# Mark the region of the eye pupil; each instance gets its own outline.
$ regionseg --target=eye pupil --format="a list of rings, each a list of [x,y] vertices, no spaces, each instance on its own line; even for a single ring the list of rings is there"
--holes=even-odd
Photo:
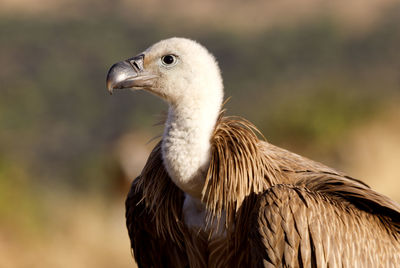
[[[168,65],[169,65],[175,62],[175,57],[172,55],[166,55],[165,57],[164,55],[162,59],[163,63],[164,63]]]

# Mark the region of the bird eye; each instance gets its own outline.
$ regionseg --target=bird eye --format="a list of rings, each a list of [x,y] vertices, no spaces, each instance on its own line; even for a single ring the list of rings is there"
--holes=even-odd
[[[162,57],[161,60],[163,64],[169,66],[175,63],[176,63],[177,59],[176,60],[176,56],[172,55],[166,55]]]

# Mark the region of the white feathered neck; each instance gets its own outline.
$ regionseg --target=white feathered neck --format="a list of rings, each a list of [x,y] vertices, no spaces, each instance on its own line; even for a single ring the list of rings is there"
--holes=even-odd
[[[221,103],[218,97],[215,101],[188,99],[178,105],[170,105],[162,142],[162,152],[164,164],[168,173],[173,181],[180,189],[194,197],[200,199],[211,155],[210,150],[211,146],[210,141],[219,113],[221,107]],[[222,89],[215,90],[222,92]]]

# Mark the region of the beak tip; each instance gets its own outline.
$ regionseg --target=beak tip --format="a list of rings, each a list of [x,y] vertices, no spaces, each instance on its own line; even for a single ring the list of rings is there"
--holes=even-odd
[[[110,94],[111,96],[113,93],[114,89],[114,85],[112,81],[112,79],[110,79],[109,73],[107,76],[106,82],[106,86],[107,90]]]
[[[107,82],[107,90],[111,96],[113,93],[113,88],[110,84],[109,86]]]

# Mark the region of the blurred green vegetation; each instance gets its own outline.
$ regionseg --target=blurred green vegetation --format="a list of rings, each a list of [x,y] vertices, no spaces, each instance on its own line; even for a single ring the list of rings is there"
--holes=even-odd
[[[39,18],[0,16],[0,75],[1,87],[0,112],[0,217],[12,218],[12,210],[18,209],[28,225],[34,226],[39,220],[35,220],[41,209],[39,194],[44,189],[67,188],[75,192],[98,192],[106,196],[112,184],[108,173],[112,160],[111,151],[116,141],[125,133],[139,129],[159,134],[161,129],[151,127],[155,120],[154,115],[165,109],[165,104],[149,94],[124,92],[109,97],[105,88],[106,71],[114,62],[133,56],[158,40],[173,36],[182,36],[195,39],[206,46],[218,59],[223,73],[227,96],[234,96],[227,105],[228,113],[243,116],[256,124],[271,142],[293,148],[298,147],[308,150],[323,151],[330,148],[356,125],[370,119],[392,102],[399,99],[400,87],[400,15],[400,5],[395,5],[374,27],[359,32],[345,27],[329,16],[320,15],[293,25],[278,26],[262,31],[249,33],[220,28],[192,29],[188,26],[153,23],[134,13],[131,20],[120,17],[110,9],[108,14],[93,12],[91,17],[67,18]]]
[[[23,167],[2,157],[0,160],[0,218],[2,219],[0,222],[0,228],[6,230],[11,234],[18,234],[19,237],[28,234],[37,234],[43,231],[41,227],[43,212],[41,209],[41,200],[34,192],[29,189],[32,182],[29,181],[29,176],[26,172]]]

